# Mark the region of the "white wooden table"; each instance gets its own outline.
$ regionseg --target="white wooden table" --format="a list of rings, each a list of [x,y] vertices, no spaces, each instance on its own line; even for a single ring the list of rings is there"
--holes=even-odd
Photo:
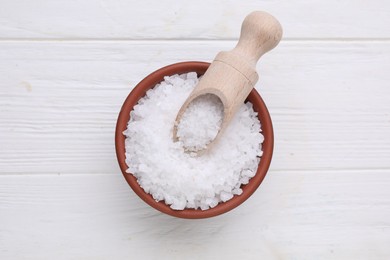
[[[180,1],[36,0],[2,0],[0,4],[0,259],[317,259],[390,259],[390,2],[385,0],[365,1],[346,0],[312,1],[303,0],[285,1]],[[274,123],[275,137],[275,152],[269,173],[257,192],[240,207],[222,216],[201,220],[182,220],[163,215],[143,203],[126,184],[117,165],[114,148],[114,129],[120,106],[134,85],[151,72],[167,64],[190,60],[211,61],[218,51],[232,48],[237,40],[242,19],[252,10],[265,10],[275,15],[284,26],[285,36],[278,48],[266,55],[259,64],[260,80],[257,87],[269,108]]]

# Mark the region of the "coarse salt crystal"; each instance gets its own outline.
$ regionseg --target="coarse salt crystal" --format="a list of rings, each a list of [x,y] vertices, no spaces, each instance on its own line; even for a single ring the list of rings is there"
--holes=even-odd
[[[130,114],[130,120],[125,134],[126,162],[129,168],[126,172],[133,174],[137,179],[139,185],[157,201],[163,201],[174,210],[181,210],[188,208],[207,210],[242,193],[241,185],[247,183],[255,174],[262,154],[261,145],[264,139],[261,133],[261,127],[256,113],[249,102],[242,105],[219,139],[208,152],[200,156],[196,156],[187,153],[183,147],[185,142],[193,147],[207,145],[208,140],[219,131],[218,124],[223,115],[220,101],[211,96],[206,98],[199,103],[195,103],[192,112],[196,113],[201,111],[202,115],[195,124],[209,128],[206,132],[194,132],[195,127],[189,122],[183,125],[181,138],[177,143],[172,140],[173,125],[178,111],[199,80],[195,72],[165,77],[163,81],[152,89],[148,90],[145,97],[141,98]],[[199,135],[190,141],[186,139],[191,132],[193,136]],[[196,114],[189,114],[187,119],[195,118]],[[212,115],[207,111],[213,108]]]
[[[182,141],[183,145],[186,150],[195,152],[206,148],[208,144],[214,140],[220,130],[224,114],[223,109],[223,105],[220,99],[216,96],[212,94],[205,94],[194,99],[188,106],[184,112],[177,126],[177,134],[178,140]]]

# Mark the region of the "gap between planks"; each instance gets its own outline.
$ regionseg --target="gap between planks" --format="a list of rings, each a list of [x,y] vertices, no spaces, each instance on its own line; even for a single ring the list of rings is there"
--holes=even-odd
[[[368,173],[383,172],[390,171],[390,168],[354,168],[334,169],[330,168],[328,169],[282,169],[272,170],[272,169],[268,171],[267,175],[271,174],[292,173],[308,173],[308,172],[320,174],[335,173],[352,173],[356,172],[363,173]],[[19,177],[28,176],[39,177],[48,176],[52,177],[59,176],[63,177],[64,176],[68,177],[77,176],[112,176],[121,175],[120,170],[116,170],[118,171],[114,173],[87,173],[83,172],[63,173],[17,173],[3,172],[0,174],[0,178],[5,177]]]
[[[144,39],[126,38],[43,38],[8,38],[0,39],[0,43],[3,42],[53,42],[57,43],[60,42],[77,42],[75,43],[84,42],[134,42],[138,43],[149,42],[225,42],[238,41],[238,37],[234,38],[226,38],[222,39],[214,38],[169,38],[171,39],[163,38]],[[282,42],[301,43],[331,42],[340,43],[360,43],[358,42],[367,43],[383,43],[390,42],[390,38],[283,38]]]

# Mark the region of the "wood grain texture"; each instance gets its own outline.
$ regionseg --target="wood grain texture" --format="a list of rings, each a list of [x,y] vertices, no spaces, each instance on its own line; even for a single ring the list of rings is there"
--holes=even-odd
[[[52,1],[2,0],[0,6],[0,259],[14,260],[71,259],[274,259],[302,260],[345,259],[390,260],[390,73],[390,10],[388,1],[316,1],[301,0],[287,1],[237,1],[225,0],[188,2],[184,1],[82,0]],[[271,169],[258,191],[245,203],[230,213],[214,218],[195,221],[172,218],[158,213],[135,196],[122,177],[116,161],[114,147],[114,131],[117,114],[123,101],[132,88],[149,73],[167,64],[188,60],[211,61],[219,51],[233,48],[239,36],[240,25],[244,17],[253,10],[264,10],[276,16],[284,28],[284,40],[274,51],[263,57],[256,69],[261,73],[257,87],[269,109],[274,123],[275,147]]]
[[[185,1],[169,0],[161,2],[150,0],[139,1],[131,0],[120,0],[114,1],[102,0],[98,1],[90,0],[66,0],[54,1],[40,0],[36,1],[20,0],[2,0],[0,11],[0,38],[5,39],[147,39],[238,39],[240,25],[245,16],[253,10],[263,10],[269,12],[279,19],[284,27],[286,38],[366,38],[390,38],[390,11],[387,0],[362,1],[350,0],[339,1],[335,0],[323,1],[317,0],[313,1],[305,0],[283,1],[270,0],[264,1],[255,0],[243,1],[224,0],[208,1],[204,0],[194,1]]]
[[[192,60],[208,61],[220,50],[228,49],[234,46],[235,42],[219,41],[212,42],[182,41],[177,43],[164,41],[160,42],[77,42],[68,43],[38,42],[23,43],[17,42],[0,42],[0,174],[29,174],[118,173],[114,149],[114,128],[119,109],[132,87],[149,73],[165,65],[179,61]],[[386,43],[376,42],[372,43],[362,42],[345,43],[333,42],[282,42],[278,48],[264,57],[259,64],[260,79],[257,87],[269,109],[273,119],[275,135],[275,153],[271,168],[275,170],[350,169],[390,169],[390,139],[390,90],[389,86],[390,78],[390,46]]]
[[[215,218],[194,221],[173,218],[159,213],[142,202],[129,188],[120,175],[106,175],[2,176],[0,184],[0,253],[3,259],[127,259],[132,258],[153,259],[157,256],[161,259],[221,259],[224,255],[228,259],[277,259],[379,259],[387,260],[390,253],[390,210],[388,206],[390,202],[390,171],[271,171],[257,192],[246,202],[234,211]]]

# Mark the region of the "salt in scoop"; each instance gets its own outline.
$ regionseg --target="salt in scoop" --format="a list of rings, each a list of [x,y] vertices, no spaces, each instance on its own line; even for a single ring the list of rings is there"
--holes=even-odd
[[[201,148],[197,147],[184,147],[187,152],[203,153],[216,141],[227,126],[237,111],[246,99],[258,80],[258,75],[256,71],[256,66],[257,62],[262,55],[277,46],[281,39],[282,35],[282,28],[279,22],[271,15],[262,11],[256,11],[249,14],[244,20],[242,24],[240,38],[235,48],[230,51],[223,51],[218,53],[214,60],[178,112],[173,129],[173,140],[178,142],[178,127],[183,116],[191,103],[204,97],[210,98],[210,94],[221,103],[223,108],[222,119],[219,130],[213,139]],[[197,126],[191,126],[196,128]]]

